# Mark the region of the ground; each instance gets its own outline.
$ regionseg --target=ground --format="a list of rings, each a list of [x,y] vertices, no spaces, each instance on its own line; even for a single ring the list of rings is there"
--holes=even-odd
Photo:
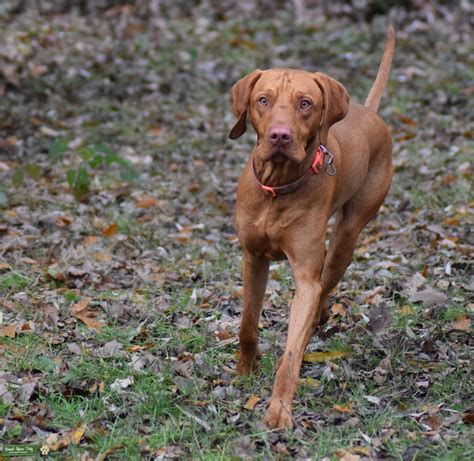
[[[82,16],[77,13],[39,15],[33,6],[17,16],[0,9],[0,434],[3,444],[41,446],[64,459],[342,459],[465,460],[474,458],[471,318],[473,313],[471,164],[473,123],[472,46],[468,1],[446,6],[433,2],[418,2],[409,10],[397,6],[367,21],[362,1],[358,9],[340,1],[324,8],[317,2],[299,2],[202,2],[191,6],[185,2],[159,2],[159,11],[145,17],[129,5]],[[255,376],[241,379],[235,375],[242,288],[241,252],[232,223],[237,180],[254,141],[252,132],[233,142],[226,137],[233,120],[228,94],[233,82],[254,69],[283,66],[323,71],[343,82],[354,100],[363,101],[375,76],[389,22],[397,29],[397,49],[390,80],[379,111],[393,133],[395,173],[392,188],[378,216],[364,229],[351,266],[331,299],[333,316],[309,344],[294,407],[295,431],[269,432],[261,423],[271,390],[275,361],[284,348],[289,302],[294,291],[288,264],[273,263],[261,326],[262,364]]]

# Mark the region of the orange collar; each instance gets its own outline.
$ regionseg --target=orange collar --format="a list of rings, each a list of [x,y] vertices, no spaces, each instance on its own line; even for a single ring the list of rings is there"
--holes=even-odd
[[[324,162],[324,158],[327,154],[329,158],[326,165],[325,171],[329,176],[333,176],[337,173],[335,167],[333,164],[333,156],[321,143],[315,152],[314,158],[308,170],[301,176],[292,182],[290,183],[278,186],[271,186],[265,185],[259,180],[254,161],[253,162],[253,172],[255,179],[262,190],[265,194],[274,197],[286,195],[299,189],[308,179],[311,174],[317,174],[322,170]],[[330,166],[332,171],[327,171]]]

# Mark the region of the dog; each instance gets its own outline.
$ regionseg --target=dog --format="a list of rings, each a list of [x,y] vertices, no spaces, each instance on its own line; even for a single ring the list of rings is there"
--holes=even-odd
[[[258,325],[269,272],[269,261],[288,259],[295,281],[295,294],[291,304],[286,349],[278,361],[274,385],[264,421],[270,429],[293,428],[292,407],[305,348],[316,328],[328,318],[327,297],[336,286],[351,262],[356,241],[361,231],[377,212],[389,190],[393,174],[391,137],[387,127],[377,113],[382,94],[387,83],[395,47],[395,32],[390,26],[378,73],[364,105],[350,103],[348,93],[342,84],[324,73],[290,69],[256,70],[238,81],[231,89],[231,105],[237,121],[228,135],[233,140],[244,134],[249,119],[257,135],[257,141],[238,183],[235,225],[243,250],[243,311],[239,335],[240,353],[236,373],[246,375],[257,369],[260,356],[258,345]],[[327,250],[325,245],[328,219],[335,215],[332,238]]]

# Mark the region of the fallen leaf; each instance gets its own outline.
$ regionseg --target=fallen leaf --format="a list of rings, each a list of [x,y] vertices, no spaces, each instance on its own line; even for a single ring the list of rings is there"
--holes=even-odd
[[[471,322],[470,318],[466,315],[462,315],[458,317],[456,321],[451,324],[451,328],[455,330],[457,330],[469,332],[470,330]]]
[[[95,459],[95,461],[104,461],[109,458],[110,455],[123,448],[125,448],[125,445],[119,444],[121,445],[116,445],[107,449],[99,454]],[[166,448],[165,451],[166,453]]]
[[[252,395],[247,401],[243,407],[248,410],[252,411],[255,407],[257,403],[261,400],[261,398],[255,395]]]
[[[48,71],[48,67],[44,65],[40,64],[36,65],[34,65],[30,70],[32,76],[37,77],[39,77],[43,75]]]
[[[6,337],[15,338],[16,334],[16,326],[14,325],[11,325],[0,328],[0,337]]]
[[[374,334],[382,333],[390,324],[392,320],[391,312],[388,306],[385,302],[381,302],[381,303],[377,305],[370,311],[368,327]]]
[[[380,404],[380,398],[376,397],[377,396],[367,395],[362,396],[368,401],[373,404],[378,405]]]
[[[344,316],[346,315],[346,311],[342,303],[336,303],[332,305],[331,309],[332,315],[337,316],[335,315]]]
[[[432,431],[438,431],[442,424],[442,420],[437,416],[433,415],[427,417],[422,420],[422,424]]]
[[[101,347],[100,347],[95,351],[94,352],[94,356],[105,358],[115,357],[119,355],[123,348],[123,344],[115,340],[113,340],[108,342]]]
[[[411,293],[409,299],[410,302],[422,302],[426,305],[445,303],[448,299],[447,295],[428,286],[423,290]]]
[[[89,235],[84,238],[83,243],[84,245],[89,246],[94,245],[98,240],[98,236],[94,235]]]
[[[109,238],[117,233],[118,229],[118,225],[116,223],[112,223],[112,224],[106,227],[101,231],[103,236],[107,238]]]
[[[340,351],[329,351],[325,352],[315,352],[304,354],[303,361],[308,362],[326,362],[342,358],[348,355],[348,352]]]
[[[191,378],[194,367],[194,362],[191,360],[187,360],[185,361],[176,361],[172,362],[172,367],[173,371],[186,378]]]
[[[226,331],[222,331],[216,333],[217,338],[221,341],[229,339],[234,337],[234,334],[230,332]]]
[[[85,432],[86,428],[86,424],[84,423],[78,426],[70,431],[66,432],[58,439],[58,434],[50,434],[45,442],[50,451],[57,451],[61,449],[66,448],[71,444],[78,444],[82,438]]]
[[[137,201],[136,202],[136,206],[139,208],[144,208],[144,209],[153,207],[157,205],[158,201],[155,197],[146,195],[139,197]]]
[[[159,136],[161,132],[161,127],[157,125],[154,125],[153,127],[152,125],[148,131],[148,136],[153,137]]]
[[[337,404],[333,405],[332,409],[337,412],[344,414],[347,414],[352,412],[352,403],[350,403],[343,405],[339,405]]]
[[[93,252],[94,259],[99,262],[110,262],[113,258],[111,254],[103,252],[95,252],[94,254]]]
[[[116,379],[110,386],[111,390],[117,391],[121,389],[124,389],[130,386],[134,383],[134,379],[133,376],[132,376],[122,379]]]
[[[366,294],[364,301],[364,304],[376,305],[380,304],[383,300],[383,293],[384,295],[386,291],[386,287],[380,286],[375,288]]]
[[[339,449],[335,451],[335,455],[341,460],[339,461],[360,461],[360,456],[358,455],[351,454],[348,450]]]
[[[71,313],[76,314],[86,310],[92,299],[88,297],[84,297],[79,301],[71,306]]]
[[[97,313],[91,310],[87,309],[88,306],[91,301],[91,298],[84,298],[78,302],[72,305],[71,311],[74,316],[88,327],[94,329],[98,330],[104,326],[105,324],[102,322],[95,320]]]
[[[23,404],[29,402],[30,399],[37,384],[36,380],[31,382],[28,382],[21,385],[18,391],[17,398],[18,401]]]
[[[474,407],[472,407],[464,413],[463,417],[463,421],[470,424],[474,424]]]
[[[25,257],[20,260],[26,264],[35,265],[39,264],[40,263],[36,260],[28,257]],[[1,266],[1,263],[0,265]],[[0,268],[1,270],[1,267]]]

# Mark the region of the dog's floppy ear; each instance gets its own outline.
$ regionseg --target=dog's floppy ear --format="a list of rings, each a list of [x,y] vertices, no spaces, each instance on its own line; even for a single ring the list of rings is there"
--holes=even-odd
[[[323,109],[320,128],[320,143],[326,146],[329,128],[335,123],[343,119],[346,115],[349,109],[349,95],[344,86],[334,79],[320,72],[317,72],[313,74],[315,82],[319,87],[323,95]]]
[[[255,84],[262,74],[261,70],[257,69],[241,79],[232,87],[231,94],[231,103],[234,114],[238,120],[231,130],[229,135],[230,139],[236,139],[246,132],[247,113],[251,91],[252,91]]]

